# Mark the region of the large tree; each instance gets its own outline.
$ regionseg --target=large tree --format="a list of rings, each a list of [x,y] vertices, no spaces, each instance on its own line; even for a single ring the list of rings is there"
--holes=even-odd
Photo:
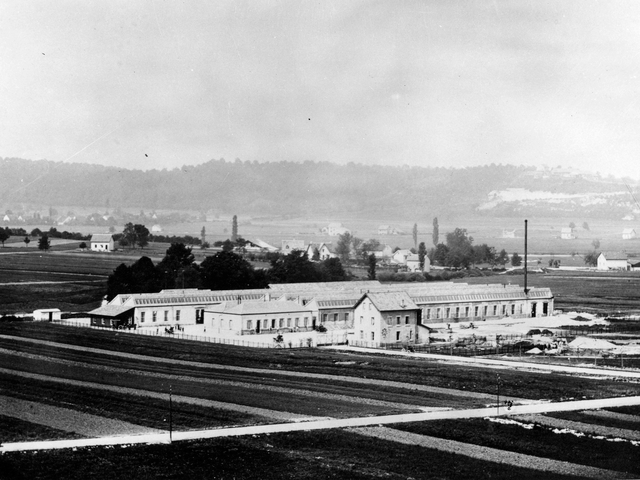
[[[172,243],[170,247],[166,250],[166,254],[162,261],[158,264],[157,268],[162,279],[163,288],[193,288],[199,286],[199,276],[198,267],[194,262],[194,256],[190,247],[186,247],[183,243]]]
[[[347,262],[350,256],[353,237],[349,232],[345,232],[339,236],[338,241],[336,247],[336,253],[339,257],[343,263]]]
[[[0,227],[0,241],[2,244],[4,248],[5,244],[5,241],[9,239],[7,238],[10,238],[10,234],[7,230],[7,229]]]
[[[449,249],[446,262],[447,266],[450,266],[458,268],[467,268],[473,262],[473,238],[469,236],[466,229],[457,228],[452,232],[446,234],[446,242]]]
[[[438,218],[434,216],[433,222],[432,239],[434,246],[437,246],[439,242],[439,229]]]
[[[266,279],[257,273],[251,264],[246,261],[240,256],[232,252],[223,251],[207,257],[200,265],[201,275],[201,280],[203,288],[217,290],[259,288],[263,288],[267,286]]]
[[[427,251],[426,246],[424,242],[420,242],[418,249],[419,263],[419,265],[420,271],[424,271],[425,262],[425,258],[427,255]]]
[[[370,280],[376,280],[376,264],[377,260],[375,254],[371,253],[368,257],[368,270],[367,272],[369,281]]]
[[[521,266],[522,264],[522,257],[516,252],[514,252],[511,258],[511,265],[514,266]]]
[[[143,225],[129,222],[125,226],[119,243],[123,246],[130,245],[133,249],[137,245],[143,248],[148,245],[150,234],[149,230]]]
[[[47,251],[49,250],[51,246],[49,238],[46,234],[45,234],[40,237],[38,244],[38,247],[40,250]]]
[[[369,255],[380,247],[380,241],[376,239],[370,239],[361,244],[361,254],[366,263],[367,262]]]
[[[320,271],[316,269],[315,264],[309,260],[305,252],[298,250],[293,250],[288,254],[275,259],[271,263],[271,267],[269,271],[269,278],[272,283],[295,283],[318,282],[323,280]]]
[[[413,230],[412,228],[412,233],[414,244],[414,248],[417,248],[418,244],[418,228],[417,223],[414,223]]]

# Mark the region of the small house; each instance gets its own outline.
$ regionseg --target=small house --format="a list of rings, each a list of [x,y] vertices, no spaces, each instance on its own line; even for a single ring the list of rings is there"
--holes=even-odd
[[[294,250],[305,250],[304,240],[290,239],[292,240],[282,240],[282,244],[281,249],[282,253],[287,254]]]
[[[636,238],[636,234],[635,229],[631,228],[624,228],[622,234],[622,238],[625,240],[633,239]]]
[[[112,234],[93,234],[90,241],[91,247],[91,251],[102,252],[110,252],[115,250],[115,244]]]
[[[417,342],[417,328],[419,323],[421,311],[419,307],[414,303],[406,292],[370,292],[363,295],[354,308],[354,323],[355,343],[365,345],[378,345],[394,343],[412,344]]]
[[[561,234],[560,238],[562,239],[569,240],[576,239],[576,236],[574,232],[574,229],[570,227],[565,227],[561,229]]]
[[[33,315],[34,321],[61,321],[61,313],[60,309],[56,308],[51,308],[49,309],[42,309],[34,310]]]
[[[430,261],[429,257],[425,255],[424,262],[422,269],[420,267],[420,258],[419,254],[412,254],[407,258],[406,265],[409,272],[430,272]]]
[[[348,229],[344,227],[341,223],[333,222],[326,227],[322,228],[321,232],[330,236],[337,236],[342,235],[346,233],[352,233]]]
[[[629,270],[629,263],[627,255],[625,253],[615,252],[603,252],[598,256],[597,263],[597,270],[603,270],[601,271],[612,270]]]

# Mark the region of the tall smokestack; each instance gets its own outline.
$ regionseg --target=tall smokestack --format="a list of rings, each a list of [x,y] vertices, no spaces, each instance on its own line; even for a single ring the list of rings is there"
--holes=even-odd
[[[524,292],[526,296],[528,294],[527,277],[528,253],[527,248],[528,248],[527,244],[528,238],[528,220],[525,219],[524,224]]]

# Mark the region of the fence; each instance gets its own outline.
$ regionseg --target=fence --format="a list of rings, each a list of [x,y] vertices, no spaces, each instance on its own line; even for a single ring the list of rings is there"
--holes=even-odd
[[[116,329],[112,327],[95,326],[88,323],[64,319],[55,323],[69,326],[90,328],[99,330],[114,331],[156,337],[170,338],[209,343],[258,348],[307,348],[315,346],[326,345],[342,344],[346,343],[347,334],[330,333],[317,335],[316,340],[312,337],[297,338],[279,343],[274,341],[266,342],[262,342],[255,339],[251,339],[250,336],[241,336],[240,338],[226,337],[202,336],[186,334],[179,331],[174,331],[170,333],[162,327],[154,328]]]

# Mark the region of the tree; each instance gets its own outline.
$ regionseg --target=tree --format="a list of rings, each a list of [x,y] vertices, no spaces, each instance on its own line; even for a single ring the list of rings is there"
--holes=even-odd
[[[250,264],[240,256],[232,252],[223,251],[207,257],[202,262],[200,266],[202,287],[207,289],[216,290],[258,288],[265,288],[268,284],[266,278],[258,274]]]
[[[233,242],[231,240],[227,239],[223,242],[222,243],[222,250],[225,252],[231,252],[234,250],[235,246]]]
[[[85,242],[81,242],[79,245],[79,247],[81,250],[85,250],[87,248],[87,244]]]
[[[504,266],[507,262],[509,257],[505,249],[502,249],[499,253],[496,259],[496,263],[502,266]]]
[[[350,256],[353,237],[349,232],[345,232],[339,236],[338,241],[336,247],[336,252],[343,263],[347,262]]]
[[[519,253],[513,253],[512,257],[511,258],[511,265],[514,266],[520,266],[522,263],[522,257],[517,254]]]
[[[295,283],[318,282],[323,280],[319,271],[315,267],[314,263],[308,259],[307,255],[302,250],[292,250],[289,254],[279,257],[271,262],[271,267],[269,271],[269,277],[272,283]]]
[[[29,236],[25,236],[23,240],[23,243],[24,241],[26,247],[28,247],[28,246],[31,241],[30,237]]]
[[[417,223],[414,223],[413,229],[412,230],[412,234],[414,243],[414,247],[417,248],[418,244],[418,228]]]
[[[1,241],[4,248],[5,244],[5,241],[9,239],[7,238],[10,238],[10,233],[5,229],[1,227],[0,228],[0,243]]]
[[[433,221],[433,225],[432,238],[434,246],[437,246],[439,242],[439,226],[437,217],[434,217]]]
[[[588,253],[584,256],[584,260],[585,264],[592,267],[596,267],[599,255],[599,253],[598,252],[594,250],[594,251]]]
[[[312,261],[319,261],[320,259],[320,253],[318,248],[316,247],[313,248]]]
[[[439,244],[435,245],[437,246],[432,250],[432,255],[430,258],[432,263],[443,266],[446,265],[447,257],[449,253],[449,248],[444,244]]]
[[[420,271],[424,271],[425,259],[427,252],[426,246],[424,242],[420,242],[418,249],[419,263],[419,265]]]
[[[380,245],[379,240],[375,239],[370,239],[367,241],[362,243],[361,248],[361,254],[365,262],[367,262],[369,254],[377,250]]]
[[[590,229],[589,224],[585,221],[584,223],[583,221],[582,228],[585,230],[589,231]]]
[[[447,233],[446,237],[449,250],[446,261],[447,266],[467,268],[473,262],[473,249],[472,245],[473,241],[473,237],[469,236],[466,229],[456,228],[453,232]]]
[[[47,251],[51,248],[49,237],[45,234],[40,237],[38,245],[39,250]]]
[[[206,241],[206,231],[205,226],[203,226],[200,233],[201,238],[201,242],[203,245]]]
[[[371,280],[376,280],[376,259],[377,261],[375,254],[371,253],[368,257],[368,279]]]
[[[138,245],[141,249],[148,245],[150,233],[148,229],[143,225],[137,224],[133,227],[135,228],[136,241]]]
[[[238,235],[238,226],[237,217],[235,214],[232,219],[232,231],[231,240],[232,242],[236,242]]]
[[[322,281],[331,282],[340,281],[344,281],[348,280],[348,276],[343,267],[342,264],[338,258],[329,258],[321,263],[319,267],[322,274]]]
[[[592,247],[593,245],[594,250],[598,250],[600,247],[600,241],[598,239],[594,239],[592,242]]]
[[[158,264],[157,269],[162,280],[162,284],[164,288],[191,288],[199,286],[199,274],[197,266],[194,263],[194,256],[191,248],[182,243],[172,243],[170,247],[166,250],[166,253],[162,261]]]
[[[576,226],[574,222],[570,222],[569,225],[569,226],[571,229],[575,229]]]

